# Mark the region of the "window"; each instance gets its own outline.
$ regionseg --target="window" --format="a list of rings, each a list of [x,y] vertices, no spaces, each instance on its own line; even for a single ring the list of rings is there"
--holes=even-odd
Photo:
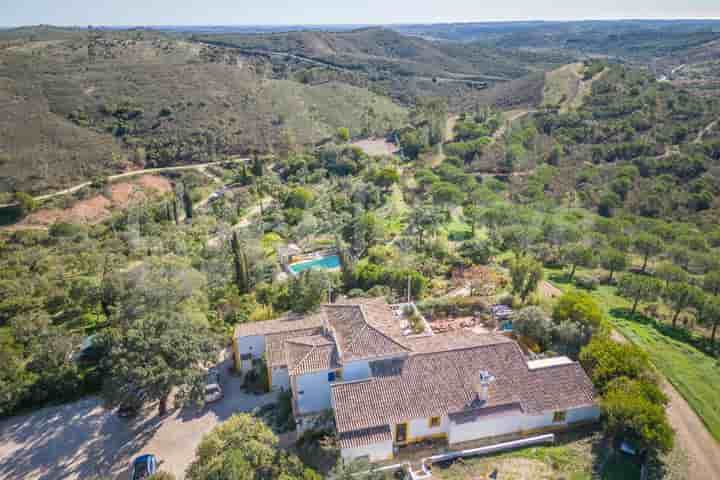
[[[336,371],[332,371],[328,372],[328,382],[342,381],[342,373],[341,369]]]
[[[432,428],[436,428],[440,426],[441,422],[441,418],[439,417],[431,417],[429,420],[429,427]]]
[[[404,424],[398,424],[396,425],[396,429],[395,442],[398,443],[406,443],[408,435],[407,436],[408,431],[408,427],[407,423],[402,423]]]
[[[336,379],[336,373],[333,371],[329,372],[328,373],[328,382],[334,382]]]
[[[558,423],[565,422],[566,420],[566,411],[555,411],[553,417],[553,423]]]

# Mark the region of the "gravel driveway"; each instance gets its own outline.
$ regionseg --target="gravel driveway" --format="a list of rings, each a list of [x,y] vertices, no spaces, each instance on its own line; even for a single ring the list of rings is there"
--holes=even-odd
[[[275,393],[259,396],[246,394],[240,391],[240,379],[228,375],[227,363],[220,368],[225,398],[202,409],[178,409],[160,420],[156,409],[148,410],[145,415],[132,420],[119,419],[114,412],[103,409],[99,398],[93,397],[71,404],[47,408],[26,416],[13,418],[0,423],[0,480],[42,479],[46,480],[69,479],[86,479],[99,476],[125,480],[129,477],[128,467],[133,458],[141,453],[154,453],[161,462],[161,469],[173,473],[180,479],[193,458],[196,447],[206,433],[235,413],[252,409],[276,400]]]

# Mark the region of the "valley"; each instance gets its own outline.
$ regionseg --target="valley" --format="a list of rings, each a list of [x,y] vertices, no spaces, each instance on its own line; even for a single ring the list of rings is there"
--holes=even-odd
[[[266,472],[269,479],[350,478],[369,467],[363,457],[385,466],[408,458],[407,471],[420,472],[429,454],[536,434],[557,433],[555,445],[437,464],[436,478],[484,478],[493,472],[523,478],[679,480],[720,476],[719,358],[720,339],[720,98],[717,94],[720,21],[624,21],[520,22],[299,28],[66,28],[43,26],[0,30],[0,363],[6,366],[0,376],[0,475],[9,478],[126,478],[131,460],[145,450],[163,457],[169,478],[235,478],[227,472]],[[82,418],[71,435],[80,441],[77,458],[61,448],[64,433],[48,437],[47,449],[36,426],[75,414]],[[222,392],[214,407],[207,396],[212,376]],[[135,420],[115,419],[129,410],[143,413]],[[478,422],[489,406],[497,420]],[[85,447],[102,445],[97,462]]]

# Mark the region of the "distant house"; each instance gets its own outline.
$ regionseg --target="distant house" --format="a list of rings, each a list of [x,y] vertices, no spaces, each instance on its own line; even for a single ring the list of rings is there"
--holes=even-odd
[[[235,334],[236,358],[250,359],[265,356],[273,389],[291,389],[293,410],[300,431],[312,427],[315,418],[329,410],[333,410],[342,456],[348,459],[363,457],[373,461],[390,459],[401,446],[428,439],[441,439],[451,444],[506,435],[565,428],[573,424],[596,421],[600,413],[596,404],[592,384],[580,365],[565,357],[532,361],[527,359],[517,343],[503,335],[479,335],[464,330],[443,334],[409,335],[394,309],[382,299],[363,299],[352,303],[324,305],[319,312],[302,318],[291,318],[240,325]]]

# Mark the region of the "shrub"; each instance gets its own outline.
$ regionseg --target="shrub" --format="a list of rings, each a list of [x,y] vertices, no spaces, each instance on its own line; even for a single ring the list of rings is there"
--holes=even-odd
[[[424,325],[421,318],[418,314],[413,312],[409,317],[408,315],[408,321],[413,332],[413,333],[418,334],[424,332]]]
[[[599,284],[599,280],[593,276],[583,275],[578,275],[575,279],[574,283],[577,287],[582,288],[588,290],[596,290]]]
[[[567,320],[587,325],[592,328],[596,328],[600,327],[603,321],[603,315],[598,304],[589,294],[581,292],[567,292],[560,298],[555,306],[553,313],[553,318],[557,324]]]
[[[512,306],[514,303],[514,296],[509,293],[505,293],[501,295],[497,298],[497,303],[501,305]]]
[[[348,297],[352,298],[365,297],[366,295],[365,291],[362,291],[364,290],[357,288],[353,288],[355,289],[352,289],[347,293]]]
[[[513,318],[513,332],[521,336],[529,338],[541,348],[547,347],[551,339],[552,323],[543,310],[538,307],[526,307],[517,312]]]
[[[476,297],[450,297],[452,298],[435,299],[420,303],[418,307],[423,313],[427,313],[433,318],[439,318],[474,315],[477,312],[487,312],[488,306],[483,299]]]
[[[163,471],[159,471],[149,477],[148,476],[148,480],[175,480],[176,478],[174,475],[168,472]]]

